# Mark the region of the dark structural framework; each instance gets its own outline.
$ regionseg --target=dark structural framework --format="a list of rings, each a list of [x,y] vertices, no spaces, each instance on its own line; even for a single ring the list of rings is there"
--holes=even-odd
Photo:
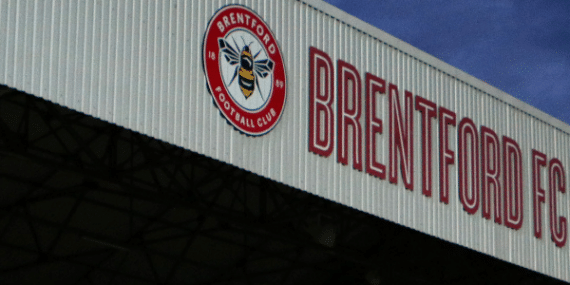
[[[128,130],[7,87],[0,88],[0,284],[351,284],[565,284],[557,280],[432,237],[267,179],[218,161]]]

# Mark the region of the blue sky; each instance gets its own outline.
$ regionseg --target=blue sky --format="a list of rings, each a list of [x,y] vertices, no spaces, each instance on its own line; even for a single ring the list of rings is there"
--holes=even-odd
[[[483,0],[471,1],[445,0],[324,0],[329,3],[440,59],[537,108],[570,125],[570,0],[535,1],[517,0]]]

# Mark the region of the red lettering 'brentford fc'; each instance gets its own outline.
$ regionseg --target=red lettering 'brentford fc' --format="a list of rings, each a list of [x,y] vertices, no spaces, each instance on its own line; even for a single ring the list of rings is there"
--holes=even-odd
[[[218,10],[209,22],[204,38],[203,49],[203,58],[204,68],[209,90],[218,108],[227,121],[242,133],[253,136],[261,136],[273,129],[279,120],[283,112],[286,99],[286,75],[282,56],[276,40],[268,26],[260,16],[248,8],[240,5],[229,5]]]

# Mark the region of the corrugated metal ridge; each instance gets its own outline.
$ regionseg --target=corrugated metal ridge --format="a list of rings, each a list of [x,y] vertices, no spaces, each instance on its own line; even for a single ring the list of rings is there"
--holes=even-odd
[[[570,125],[535,107],[481,80],[458,68],[451,65],[416,47],[354,16],[347,13],[336,7],[321,0],[295,0],[307,5],[336,20],[366,35],[408,55],[419,61],[435,68],[439,71],[476,89],[526,114],[531,116],[548,125],[566,134],[570,135]],[[456,73],[455,75],[447,70],[451,70]],[[419,59],[424,57],[425,60]],[[418,52],[421,56],[417,56]]]

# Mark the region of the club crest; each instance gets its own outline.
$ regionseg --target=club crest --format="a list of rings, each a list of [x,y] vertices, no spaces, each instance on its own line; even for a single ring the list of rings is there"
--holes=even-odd
[[[227,121],[242,133],[252,136],[261,136],[273,129],[281,117],[286,99],[286,82],[284,65],[281,53],[273,34],[262,18],[253,11],[241,5],[229,5],[219,9],[209,22],[204,38],[203,51],[203,61],[206,78],[210,92],[218,108]]]

